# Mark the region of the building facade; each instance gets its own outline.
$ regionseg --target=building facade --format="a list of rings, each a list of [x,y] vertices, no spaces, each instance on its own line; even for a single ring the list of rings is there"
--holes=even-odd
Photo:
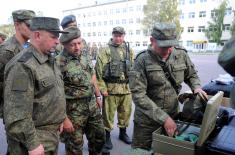
[[[90,46],[94,45],[101,46],[105,46],[111,37],[112,33],[112,28],[116,26],[120,26],[124,27],[126,31],[126,35],[125,40],[129,42],[131,47],[138,51],[146,48],[149,43],[149,36],[146,35],[142,28],[141,21],[144,17],[143,8],[147,1],[148,0],[120,0],[118,1],[109,1],[105,3],[95,3],[91,5],[87,6],[82,6],[78,8],[71,9],[62,11],[64,15],[74,14],[77,18],[79,27],[82,33],[82,37],[88,42]],[[206,37],[204,32],[208,25],[208,21],[211,21],[213,16],[215,16],[214,9],[220,6],[221,0],[178,0],[178,8],[181,14],[180,19],[181,26],[183,30],[180,40],[181,45],[190,50],[204,50],[217,48],[212,44],[208,43],[208,39]],[[222,38],[223,41],[227,41],[231,36],[229,30],[234,17],[232,10],[234,10],[235,4],[235,0],[229,0],[229,5],[226,11]]]

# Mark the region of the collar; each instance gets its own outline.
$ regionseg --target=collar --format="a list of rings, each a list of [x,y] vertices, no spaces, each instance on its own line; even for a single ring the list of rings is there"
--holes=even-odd
[[[46,62],[48,59],[49,61],[48,55],[42,53],[38,51],[37,50],[32,44],[29,48],[30,52],[31,50],[34,56],[38,61],[41,65],[42,64]]]

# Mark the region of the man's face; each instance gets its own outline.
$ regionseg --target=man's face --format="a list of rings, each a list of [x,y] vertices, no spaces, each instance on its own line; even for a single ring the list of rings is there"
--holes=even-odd
[[[30,33],[31,31],[29,27],[31,26],[27,23],[29,22],[24,21],[26,22],[23,21],[21,22],[17,22],[16,26],[17,24],[16,28],[17,27],[16,29],[18,29],[18,31],[22,37],[26,40],[28,40],[30,37]]]
[[[41,52],[45,53],[43,54],[49,54],[52,50],[50,49],[55,49],[57,45],[58,43],[59,45],[59,41],[58,39],[59,35],[58,34],[45,31],[41,30],[43,31],[36,31],[39,32],[40,37],[39,38],[39,45]]]
[[[64,44],[64,47],[71,55],[78,56],[81,54],[82,45],[82,41],[81,37],[74,39],[69,42]]]
[[[113,33],[112,36],[113,42],[118,45],[121,45],[124,41],[125,34],[117,33]]]
[[[171,51],[172,53],[172,47],[171,46],[169,47],[159,47],[156,39],[152,37],[150,39],[152,47],[156,53],[157,53],[161,55],[165,55],[170,53]]]

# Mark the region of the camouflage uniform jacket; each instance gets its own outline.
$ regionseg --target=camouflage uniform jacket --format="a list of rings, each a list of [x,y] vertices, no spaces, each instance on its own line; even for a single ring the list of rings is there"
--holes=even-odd
[[[93,85],[91,81],[92,75],[95,73],[91,62],[90,57],[83,53],[79,56],[73,56],[67,52],[65,48],[64,51],[57,56],[56,59],[61,69],[62,75],[63,73],[63,78],[65,85],[65,90],[66,98],[68,99],[72,99],[90,97],[94,94],[94,90]]]
[[[104,76],[104,69],[106,64],[112,61],[111,56],[110,50],[112,50],[108,47],[104,48],[103,47],[101,51],[99,51],[95,68],[96,72],[97,82],[101,92],[105,92],[106,91],[110,94],[130,94],[130,90],[129,85],[128,83],[119,84],[121,83],[109,83],[105,82],[103,78]],[[118,50],[115,51],[118,51],[122,60],[124,60],[124,57],[126,53],[126,48],[125,43],[122,44],[118,46],[119,45],[114,44],[112,40],[110,40],[108,44],[110,46],[112,46]],[[134,57],[134,52],[130,47],[130,58],[133,65]],[[123,72],[122,71],[120,80],[123,80],[127,77],[125,77]]]
[[[25,49],[18,54],[6,65],[4,75],[5,84],[4,91],[4,117],[6,132],[8,136],[16,141],[21,143],[29,150],[36,148],[40,143],[39,139],[38,130],[45,130],[54,132],[54,134],[59,134],[56,132],[66,116],[65,98],[64,91],[64,87],[61,74],[59,68],[56,63],[50,64],[48,56],[40,53],[31,45],[29,48]]]
[[[0,102],[4,102],[2,101],[3,97],[3,85],[4,71],[5,65],[17,54],[22,50],[23,50],[23,48],[17,40],[15,36],[13,36],[6,41],[0,45]],[[1,117],[1,113],[0,115]]]
[[[130,74],[130,86],[132,94],[133,100],[136,106],[135,111],[144,114],[154,121],[160,124],[163,124],[168,116],[168,115],[172,115],[177,112],[178,108],[178,104],[177,95],[178,95],[165,75],[163,70],[159,63],[163,63],[162,59],[150,48],[149,49],[138,54],[135,61],[134,66]],[[177,82],[180,86],[183,81],[193,90],[196,88],[200,87],[200,82],[193,64],[187,54],[183,49],[179,49],[173,48],[173,51],[165,62],[171,73],[173,74]],[[142,119],[136,117],[134,119]]]

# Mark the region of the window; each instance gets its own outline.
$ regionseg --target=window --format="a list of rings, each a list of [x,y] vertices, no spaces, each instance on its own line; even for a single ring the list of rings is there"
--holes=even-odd
[[[180,5],[184,5],[185,4],[185,0],[179,0],[178,3]]]
[[[126,24],[126,19],[122,19],[122,24]]]
[[[112,16],[113,12],[113,9],[110,9],[110,13]]]
[[[200,0],[201,3],[207,2],[207,0]]]
[[[193,43],[192,44],[192,40],[188,40],[187,42],[187,46],[190,47],[192,47]]]
[[[143,41],[143,46],[148,46],[148,42],[147,41]]]
[[[89,26],[87,27],[91,27],[91,23],[86,24]]]
[[[96,22],[93,22],[93,26],[95,27],[96,26]]]
[[[210,26],[209,29],[209,31],[217,31],[217,27],[213,26]]]
[[[116,13],[120,13],[120,9],[118,7],[116,10]]]
[[[189,18],[195,18],[195,12],[189,12]]]
[[[211,10],[211,18],[213,18],[217,16],[217,11],[215,10]]]
[[[90,37],[91,35],[91,33],[88,33],[87,36]]]
[[[200,11],[199,13],[199,17],[202,18],[202,17],[206,17],[206,11]]]
[[[131,12],[134,11],[133,7],[129,7],[129,11]]]
[[[148,36],[149,35],[148,30],[143,30],[143,32],[144,36]]]
[[[102,33],[105,35],[103,36],[107,36],[107,32]]]
[[[130,18],[129,20],[129,24],[132,24],[133,22],[133,18]]]
[[[98,36],[101,36],[101,32],[98,32]]]
[[[184,27],[181,27],[181,33],[185,32],[184,31]]]
[[[232,13],[232,8],[227,8],[225,11],[225,17],[227,15],[231,15]]]
[[[93,36],[96,36],[96,32],[93,32]]]
[[[116,24],[120,24],[119,20],[116,20]]]
[[[133,35],[133,31],[131,30],[129,30],[129,35]]]
[[[140,42],[136,42],[136,45],[137,47],[140,46]]]
[[[111,20],[109,21],[110,25],[113,25],[113,20]]]
[[[104,10],[104,15],[107,15],[107,10]]]
[[[140,18],[136,18],[136,23],[140,23]]]
[[[126,13],[127,12],[127,8],[123,8],[123,13]]]
[[[196,0],[189,0],[189,4],[195,4],[196,2]]]
[[[230,31],[230,24],[224,24],[223,26],[223,30],[226,31]]]
[[[81,26],[81,24],[79,22],[78,25],[79,29]]]
[[[184,13],[181,13],[179,18],[182,19],[184,19]]]
[[[136,7],[136,11],[141,11],[142,9],[141,5],[137,5]]]
[[[189,33],[194,32],[194,27],[188,27],[188,31]]]
[[[140,30],[136,30],[136,35],[140,35],[141,30],[140,32]]]
[[[104,21],[104,25],[107,25],[107,21]]]
[[[100,20],[98,23],[98,26],[101,26],[102,25]]]
[[[205,26],[199,26],[198,28],[198,32],[205,32]]]

